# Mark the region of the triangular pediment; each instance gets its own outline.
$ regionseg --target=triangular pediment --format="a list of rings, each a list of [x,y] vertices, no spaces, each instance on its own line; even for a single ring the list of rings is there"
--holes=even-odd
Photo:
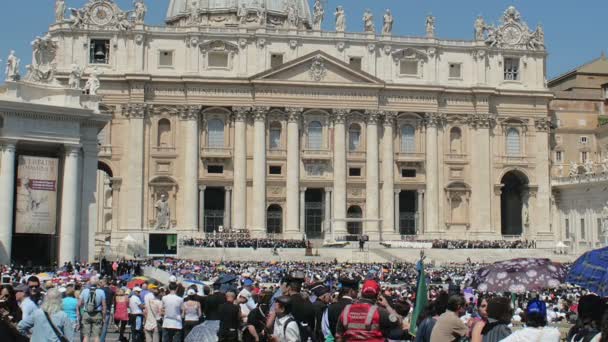
[[[250,78],[254,83],[255,81],[273,83],[277,82],[300,83],[341,84],[354,84],[383,85],[383,81],[368,73],[353,68],[348,64],[321,51],[316,51],[253,76]]]

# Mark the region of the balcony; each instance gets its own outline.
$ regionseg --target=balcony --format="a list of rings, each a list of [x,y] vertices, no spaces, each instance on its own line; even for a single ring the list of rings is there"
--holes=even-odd
[[[448,153],[446,154],[445,155],[445,159],[447,163],[456,164],[464,164],[468,163],[468,158],[467,154]]]
[[[287,153],[287,151],[283,149],[268,149],[267,152],[267,158],[273,160],[281,160],[286,159]]]
[[[110,145],[101,145],[99,148],[98,157],[104,157],[108,158],[111,157],[112,153],[112,146]]]
[[[219,147],[204,147],[202,148],[201,149],[201,158],[204,159],[211,159],[215,160],[230,159],[232,158],[232,150],[231,148]]]
[[[151,155],[152,157],[165,158],[173,158],[177,157],[177,155],[175,147],[157,146],[153,146],[155,147],[151,147]]]
[[[418,163],[420,164],[425,162],[426,157],[425,153],[417,153],[419,152],[414,153],[399,152],[395,153],[395,161],[398,163]]]
[[[347,157],[348,161],[365,161],[366,159],[366,152],[358,151],[350,151],[347,153]]]
[[[332,159],[332,153],[330,150],[324,149],[314,149],[316,150],[310,149],[306,149],[302,151],[301,156],[302,160],[307,161],[328,161]]]
[[[535,160],[535,158],[534,157],[522,156],[517,156],[506,155],[502,156],[498,156],[495,160],[496,163],[511,166],[528,166],[533,164]]]

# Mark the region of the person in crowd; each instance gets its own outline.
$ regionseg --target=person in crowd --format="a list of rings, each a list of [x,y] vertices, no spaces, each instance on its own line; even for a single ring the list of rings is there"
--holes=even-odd
[[[72,335],[74,338],[78,337],[80,326],[80,312],[78,309],[78,300],[75,296],[75,290],[73,286],[69,286],[65,288],[64,297],[62,301],[62,309],[68,316],[72,324],[71,326],[72,330]],[[81,340],[79,338],[72,340],[74,342]]]
[[[100,342],[105,342],[107,333],[111,320],[112,305],[114,301],[114,293],[110,287],[107,278],[100,279],[99,285],[102,291],[104,292],[106,304],[106,309],[107,307],[106,313],[103,318],[103,322],[102,333],[100,338]]]
[[[27,286],[29,290],[29,296],[31,299],[37,306],[40,305],[43,299],[43,295],[41,287],[41,283],[38,277],[36,276],[31,276],[27,278]]]
[[[382,342],[387,338],[391,330],[400,326],[400,318],[396,311],[391,307],[385,297],[380,295],[380,285],[374,280],[366,280],[363,284],[361,292],[361,298],[354,303],[346,306],[339,317],[336,329],[336,341],[341,342],[359,341]]]
[[[131,328],[132,340],[135,342],[143,342],[144,338],[143,333],[143,326],[144,312],[143,314],[144,305],[141,300],[140,293],[141,295],[141,288],[137,286],[133,288],[130,298],[129,296],[129,320]]]
[[[187,336],[194,327],[199,324],[200,319],[202,315],[201,306],[200,302],[198,300],[196,291],[191,288],[187,290],[187,296],[184,301],[182,310],[184,317],[184,336]]]
[[[481,334],[483,337],[483,342],[496,342],[501,341],[512,333],[509,326],[513,315],[510,299],[505,297],[496,297],[489,300],[487,310],[487,322],[482,329]]]
[[[608,342],[608,310],[607,308],[602,320],[601,332],[599,336],[596,336],[592,342]]]
[[[103,318],[105,317],[107,309],[105,298],[105,293],[102,289],[98,287],[98,280],[95,276],[90,278],[88,287],[81,292],[77,309],[82,310],[82,336],[83,342],[99,342],[101,335],[103,323]]]
[[[15,288],[16,299],[19,304],[20,309],[22,313],[22,320],[28,319],[29,317],[38,307],[37,303],[30,297],[30,290],[27,285],[20,285]]]
[[[58,342],[65,339],[72,340],[72,331],[73,333],[72,323],[68,316],[62,309],[62,294],[56,289],[50,289],[47,293],[40,307],[26,318],[19,322],[18,327],[19,331],[23,334],[28,334],[31,332],[30,342]]]
[[[185,339],[185,342],[197,342],[201,340],[213,340],[217,338],[220,325],[220,317],[219,307],[226,302],[225,292],[232,288],[231,283],[235,281],[235,277],[227,276],[221,276],[216,279],[213,284],[213,293],[203,299],[203,312],[205,319],[202,323],[195,327]]]
[[[553,327],[547,327],[546,308],[546,303],[537,299],[533,299],[527,304],[525,315],[525,320],[526,326],[522,329],[514,332],[501,341],[504,342],[528,342],[532,341],[553,342],[558,342],[562,339],[559,330]]]
[[[146,296],[144,301],[145,311],[144,310],[145,320],[144,326],[145,342],[159,342],[161,337],[160,332],[160,327],[161,325],[160,320],[162,316],[162,303],[159,297],[159,292],[157,288],[152,288]]]
[[[437,320],[432,330],[430,342],[450,342],[457,341],[461,338],[466,336],[469,331],[469,327],[461,321],[460,317],[465,314],[465,302],[463,297],[459,295],[453,295],[448,298],[447,309]]]
[[[218,342],[238,342],[238,329],[239,329],[241,320],[240,307],[236,302],[236,292],[232,289],[226,292],[226,302],[219,306],[220,323],[218,333]]]
[[[128,311],[129,303],[129,298],[125,293],[123,289],[119,288],[116,292],[114,299],[114,323],[118,326],[119,330],[119,341],[125,341],[126,339],[125,335],[124,335],[127,323],[129,322],[129,315]]]
[[[340,279],[340,284],[341,288],[338,294],[338,298],[336,302],[329,305],[322,318],[322,328],[325,339],[333,339],[336,335],[336,327],[338,323],[338,320],[344,308],[349,305],[354,303],[354,302],[357,297],[359,285],[359,279],[352,277],[345,277]]]
[[[14,288],[8,284],[4,284],[0,289],[0,315],[5,318],[9,321],[13,323],[17,323],[22,319],[22,315]]]
[[[251,310],[255,309],[256,305],[252,297],[252,293],[247,288],[243,288],[238,294],[237,299],[237,303],[240,307],[241,321],[246,322],[248,315]]]
[[[163,309],[162,342],[182,342],[182,331],[183,327],[182,320],[183,313],[182,308],[184,300],[176,294],[178,286],[175,282],[169,283],[169,294],[168,294],[162,298]]]
[[[276,317],[274,324],[273,334],[270,340],[273,342],[301,342],[300,330],[298,324],[292,314],[292,297],[288,296],[281,296],[276,299],[275,313],[276,311]]]
[[[471,342],[483,342],[483,338],[482,331],[487,323],[488,319],[488,298],[484,297],[477,298],[476,311],[475,313],[476,315],[475,321],[471,329]]]
[[[568,342],[591,341],[597,337],[598,339],[601,334],[601,327],[603,314],[607,307],[604,299],[596,295],[586,295],[579,298],[578,309],[578,318],[575,325],[570,330],[566,339]]]
[[[309,298],[302,293],[302,285],[305,279],[305,274],[300,271],[296,271],[291,275],[287,286],[285,295],[290,296],[291,298],[291,313],[300,327],[300,334],[302,339],[306,339],[313,336],[315,329],[315,309]]]
[[[429,303],[419,318],[418,322],[412,322],[412,324],[418,324],[417,334],[416,335],[415,342],[430,342],[433,329],[437,321],[442,314],[446,312],[449,296],[447,292],[441,291],[435,300]]]
[[[250,312],[247,318],[246,328],[243,332],[243,342],[268,342],[268,329],[266,329],[267,318],[270,308],[270,301],[273,294],[271,291],[264,291],[259,296],[260,299],[256,308]]]
[[[325,284],[321,283],[322,282],[311,285],[310,291],[316,298],[313,304],[315,315],[315,326],[314,333],[317,340],[323,340],[322,323],[323,315],[331,301],[331,295],[330,290]]]

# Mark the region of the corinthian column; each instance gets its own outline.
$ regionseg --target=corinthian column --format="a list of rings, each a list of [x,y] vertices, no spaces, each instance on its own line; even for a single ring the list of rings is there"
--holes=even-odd
[[[128,145],[127,149],[129,165],[126,178],[123,183],[127,197],[125,203],[129,204],[123,208],[123,216],[126,220],[126,228],[130,230],[142,230],[143,226],[143,194],[144,146],[144,119],[146,108],[146,104],[129,104],[126,108],[124,114],[129,120],[129,128]]]
[[[183,197],[182,228],[192,231],[198,231],[198,207],[199,147],[198,126],[200,106],[189,106],[184,108],[180,112],[180,116],[182,127],[184,147],[183,166],[183,176],[184,176],[182,189]]]
[[[392,112],[386,112],[384,118],[384,130],[382,156],[382,175],[383,179],[382,196],[382,232],[385,233],[394,232],[395,228],[398,223],[395,220],[394,183],[394,145],[393,128],[396,114]]]
[[[14,209],[15,177],[15,159],[16,143],[13,141],[0,141],[0,263],[5,264],[10,264],[12,242],[13,220]]]
[[[299,209],[300,205],[299,200],[299,175],[300,167],[299,144],[299,125],[302,108],[287,108],[288,119],[287,130],[287,155],[286,178],[287,176],[286,186],[287,190],[286,195],[286,231],[287,235],[298,235],[300,228]]]
[[[247,224],[246,220],[247,216],[247,183],[246,138],[246,121],[247,115],[250,111],[250,107],[233,107],[235,126],[235,137],[234,148],[233,171],[233,203],[233,227],[236,229],[245,229]]]
[[[493,121],[489,114],[474,116],[469,122],[472,129],[471,135],[473,143],[470,148],[471,154],[471,175],[475,185],[475,190],[471,192],[471,208],[475,208],[475,214],[470,217],[472,231],[492,233],[492,201],[490,200],[493,196],[491,175],[492,173],[490,132]]]
[[[59,265],[68,262],[74,262],[78,253],[77,249],[78,243],[78,226],[77,228],[79,188],[78,185],[80,163],[79,159],[81,146],[77,145],[66,145],[64,162],[61,207],[60,239],[59,246]]]
[[[266,225],[266,137],[266,115],[269,109],[268,107],[256,107],[253,112],[254,120],[254,144],[253,167],[253,193],[252,195],[253,213],[252,227],[254,231],[259,233],[264,232]]]
[[[334,149],[333,153],[334,163],[333,177],[334,199],[333,203],[334,207],[334,234],[338,236],[346,234],[346,153],[346,144],[345,123],[346,117],[350,111],[346,109],[339,109],[334,111]]]
[[[425,203],[426,213],[426,227],[425,232],[430,233],[437,232],[439,227],[438,200],[439,202],[438,171],[438,158],[437,127],[439,124],[440,119],[438,113],[427,113],[425,120],[426,126],[426,199]]]
[[[365,233],[379,238],[379,227],[378,223],[379,213],[379,156],[378,125],[379,113],[376,111],[367,111],[366,148],[366,210]]]

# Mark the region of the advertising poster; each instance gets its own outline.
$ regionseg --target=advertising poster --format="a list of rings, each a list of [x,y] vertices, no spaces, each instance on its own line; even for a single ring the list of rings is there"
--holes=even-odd
[[[21,155],[18,159],[16,202],[16,218],[15,223],[16,227],[15,231],[19,234],[56,234],[57,188],[58,166],[58,159],[41,157],[27,156]]]

